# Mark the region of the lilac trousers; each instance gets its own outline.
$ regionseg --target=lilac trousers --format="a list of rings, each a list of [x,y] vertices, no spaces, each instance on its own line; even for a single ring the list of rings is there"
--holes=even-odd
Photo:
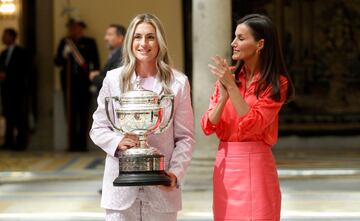
[[[177,217],[177,212],[168,213],[164,213],[158,212],[152,209],[151,205],[151,201],[146,197],[144,192],[142,188],[140,188],[139,195],[131,207],[125,210],[114,210],[106,209],[105,220],[108,221],[176,221]]]

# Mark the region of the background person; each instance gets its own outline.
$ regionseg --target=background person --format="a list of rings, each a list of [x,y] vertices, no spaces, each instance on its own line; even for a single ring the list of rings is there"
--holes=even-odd
[[[80,20],[70,19],[67,24],[68,34],[66,37],[62,38],[58,46],[57,53],[55,59],[55,64],[61,67],[61,81],[65,104],[67,124],[68,124],[68,143],[70,151],[86,151],[89,127],[89,112],[91,104],[91,94],[89,88],[91,84],[89,77],[89,73],[90,71],[99,69],[99,59],[97,47],[95,40],[92,38],[84,36],[84,29],[86,28],[86,24]]]
[[[0,59],[0,81],[2,105],[3,114],[6,120],[5,137],[5,142],[2,148],[17,151],[25,150],[28,144],[29,130],[29,96],[29,74],[32,70],[32,62],[31,57],[27,50],[17,45],[16,44],[17,32],[12,28],[6,28],[3,33],[2,37],[2,41],[7,48],[1,52]]]
[[[90,72],[89,77],[90,81],[100,90],[103,81],[106,75],[107,71],[114,69],[120,66],[122,59],[122,48],[124,37],[126,33],[126,28],[121,25],[115,24],[111,24],[107,29],[104,37],[107,47],[110,51],[107,61],[105,65],[102,69],[101,71],[97,70],[94,70]]]

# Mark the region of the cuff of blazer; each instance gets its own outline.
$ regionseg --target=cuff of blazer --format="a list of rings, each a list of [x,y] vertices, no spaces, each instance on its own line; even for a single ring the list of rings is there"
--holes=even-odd
[[[116,154],[117,154],[118,146],[121,141],[123,138],[123,136],[119,134],[118,136],[117,136],[113,139],[112,140],[109,144],[110,145],[106,148],[103,148],[106,152],[112,156],[117,157]]]
[[[176,177],[177,179],[176,188],[178,188],[182,186],[183,184],[183,178],[182,174],[184,174],[180,171],[175,169],[174,171],[174,169],[170,169],[169,172],[173,173]]]

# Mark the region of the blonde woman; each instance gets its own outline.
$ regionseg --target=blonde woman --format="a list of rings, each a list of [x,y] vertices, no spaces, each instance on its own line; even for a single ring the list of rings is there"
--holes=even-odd
[[[95,144],[104,150],[107,154],[106,158],[102,193],[101,206],[106,209],[106,220],[120,220],[133,221],[137,220],[150,221],[176,221],[177,213],[181,208],[181,185],[187,168],[191,159],[194,145],[194,135],[193,116],[190,95],[190,86],[186,76],[171,67],[171,60],[169,55],[163,27],[158,18],[150,14],[140,14],[131,21],[124,41],[123,56],[123,63],[121,67],[108,72],[101,88],[98,99],[98,107],[93,116],[93,123],[90,135]],[[137,145],[139,141],[135,135],[123,135],[112,130],[104,109],[104,97],[117,96],[133,88],[136,77],[141,77],[142,87],[159,93],[170,92],[174,94],[174,119],[172,124],[164,133],[149,136],[148,141],[151,146],[158,147],[160,152],[165,155],[165,170],[171,178],[171,187],[155,186],[113,187],[113,180],[117,177],[119,172],[117,155],[122,151]]]

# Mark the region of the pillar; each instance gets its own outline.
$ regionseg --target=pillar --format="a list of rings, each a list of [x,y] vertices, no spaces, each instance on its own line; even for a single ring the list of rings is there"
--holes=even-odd
[[[210,58],[215,55],[221,56],[227,59],[230,64],[231,52],[231,48],[230,44],[232,40],[232,35],[231,31],[232,26],[231,19],[231,0],[193,0],[193,10],[192,14],[193,20],[193,74],[192,78],[193,104],[195,116],[195,127],[197,143],[194,157],[214,157],[217,149],[218,143],[217,139],[215,135],[208,137],[203,134],[200,125],[200,118],[207,109],[209,104],[209,99],[213,92],[213,86],[216,79],[208,69],[208,65],[211,61]]]

